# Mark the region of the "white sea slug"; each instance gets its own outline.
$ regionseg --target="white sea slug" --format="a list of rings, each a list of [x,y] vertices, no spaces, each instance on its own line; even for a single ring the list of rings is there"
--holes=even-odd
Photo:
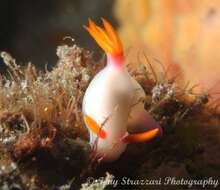
[[[118,159],[125,150],[128,143],[133,142],[141,142],[149,140],[153,138],[159,134],[161,130],[160,127],[146,111],[145,111],[143,103],[138,103],[135,105],[139,98],[145,98],[145,92],[137,82],[137,81],[132,78],[127,71],[124,65],[124,56],[121,42],[116,32],[110,24],[104,19],[102,19],[104,28],[97,26],[94,22],[89,19],[89,26],[85,27],[90,34],[107,55],[107,66],[99,72],[93,79],[86,90],[83,100],[83,117],[85,124],[89,131],[91,145],[96,145],[96,153],[106,161],[113,161]],[[146,131],[141,133],[129,134],[127,130],[128,125],[139,125],[146,126]]]

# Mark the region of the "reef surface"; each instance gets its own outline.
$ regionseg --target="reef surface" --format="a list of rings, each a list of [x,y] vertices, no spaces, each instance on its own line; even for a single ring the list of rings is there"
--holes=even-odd
[[[146,56],[141,57],[139,65],[135,67],[128,64],[128,71],[140,84],[146,92],[145,107],[162,127],[164,132],[162,136],[150,142],[129,145],[126,151],[119,160],[112,163],[97,163],[91,162],[91,149],[88,143],[88,132],[83,126],[81,110],[82,99],[86,88],[93,77],[105,64],[105,57],[99,61],[94,61],[92,53],[74,44],[58,46],[57,51],[58,61],[55,67],[51,70],[40,71],[30,63],[25,66],[20,66],[10,54],[2,51],[1,56],[8,68],[7,73],[0,75],[0,189],[7,190],[33,190],[37,189],[48,190],[55,189],[59,190],[78,189],[110,189],[114,188],[139,189],[188,189],[188,185],[165,185],[156,186],[152,184],[139,185],[135,184],[123,184],[124,179],[137,180],[152,180],[159,179],[163,180],[167,177],[172,177],[196,180],[200,180],[210,178],[219,179],[220,173],[220,117],[218,108],[219,102],[211,99],[211,95],[205,93],[201,94],[194,94],[194,86],[178,82],[180,76],[168,78],[169,69],[160,65],[158,70],[158,63],[149,61]],[[194,190],[202,187],[194,185]]]

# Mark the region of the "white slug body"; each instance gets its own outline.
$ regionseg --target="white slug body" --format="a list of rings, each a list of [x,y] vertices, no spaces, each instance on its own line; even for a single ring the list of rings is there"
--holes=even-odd
[[[129,76],[126,70],[117,68],[118,67],[113,65],[109,65],[98,73],[91,82],[85,93],[83,101],[83,110],[84,114],[88,115],[96,121],[99,126],[103,125],[103,127],[107,134],[106,139],[98,138],[90,129],[90,142],[91,144],[95,143],[96,138],[97,140],[97,154],[104,155],[104,160],[116,160],[126,148],[126,144],[119,140],[126,134],[127,130],[127,123],[130,106],[132,102],[133,90],[131,81]]]
[[[150,122],[154,128],[158,128],[158,126],[151,116],[145,111],[143,102],[138,101],[145,98],[145,92],[141,87],[128,73],[124,66],[124,59],[122,45],[118,36],[114,29],[106,20],[102,19],[105,29],[103,29],[90,20],[89,21],[89,26],[85,27],[99,45],[107,54],[107,66],[96,75],[90,83],[85,93],[83,100],[83,118],[90,135],[90,144],[95,147],[96,154],[105,161],[112,161],[117,160],[124,151],[126,149],[127,143],[136,142],[141,142],[152,139],[154,137],[158,134],[159,129],[149,131],[135,134],[128,134],[127,129],[128,126],[134,126],[143,125],[145,128]]]

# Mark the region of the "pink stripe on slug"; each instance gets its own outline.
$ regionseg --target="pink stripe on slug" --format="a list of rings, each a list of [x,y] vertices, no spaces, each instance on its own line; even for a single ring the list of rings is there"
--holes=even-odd
[[[119,66],[120,67],[124,65],[124,57],[122,53],[121,54],[111,55],[112,54],[107,54],[107,63],[108,65],[112,65]]]

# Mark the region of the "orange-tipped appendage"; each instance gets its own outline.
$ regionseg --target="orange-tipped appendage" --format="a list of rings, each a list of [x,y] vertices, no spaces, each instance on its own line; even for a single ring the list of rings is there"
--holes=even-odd
[[[98,44],[105,52],[108,55],[110,55],[114,57],[122,56],[123,58],[123,51],[122,44],[117,33],[110,23],[106,20],[102,18],[102,23],[103,21],[104,28],[102,28],[97,25],[90,19],[89,20],[89,25],[84,27],[86,28],[86,29]]]
[[[159,129],[157,128],[146,132],[135,134],[130,134],[126,136],[122,139],[122,142],[127,143],[135,143],[148,141],[155,137],[159,134]]]
[[[104,129],[101,128],[103,127],[101,127],[89,116],[85,114],[84,113],[83,118],[88,128],[90,128],[93,133],[94,133],[101,138],[105,139],[107,135],[107,134]]]

